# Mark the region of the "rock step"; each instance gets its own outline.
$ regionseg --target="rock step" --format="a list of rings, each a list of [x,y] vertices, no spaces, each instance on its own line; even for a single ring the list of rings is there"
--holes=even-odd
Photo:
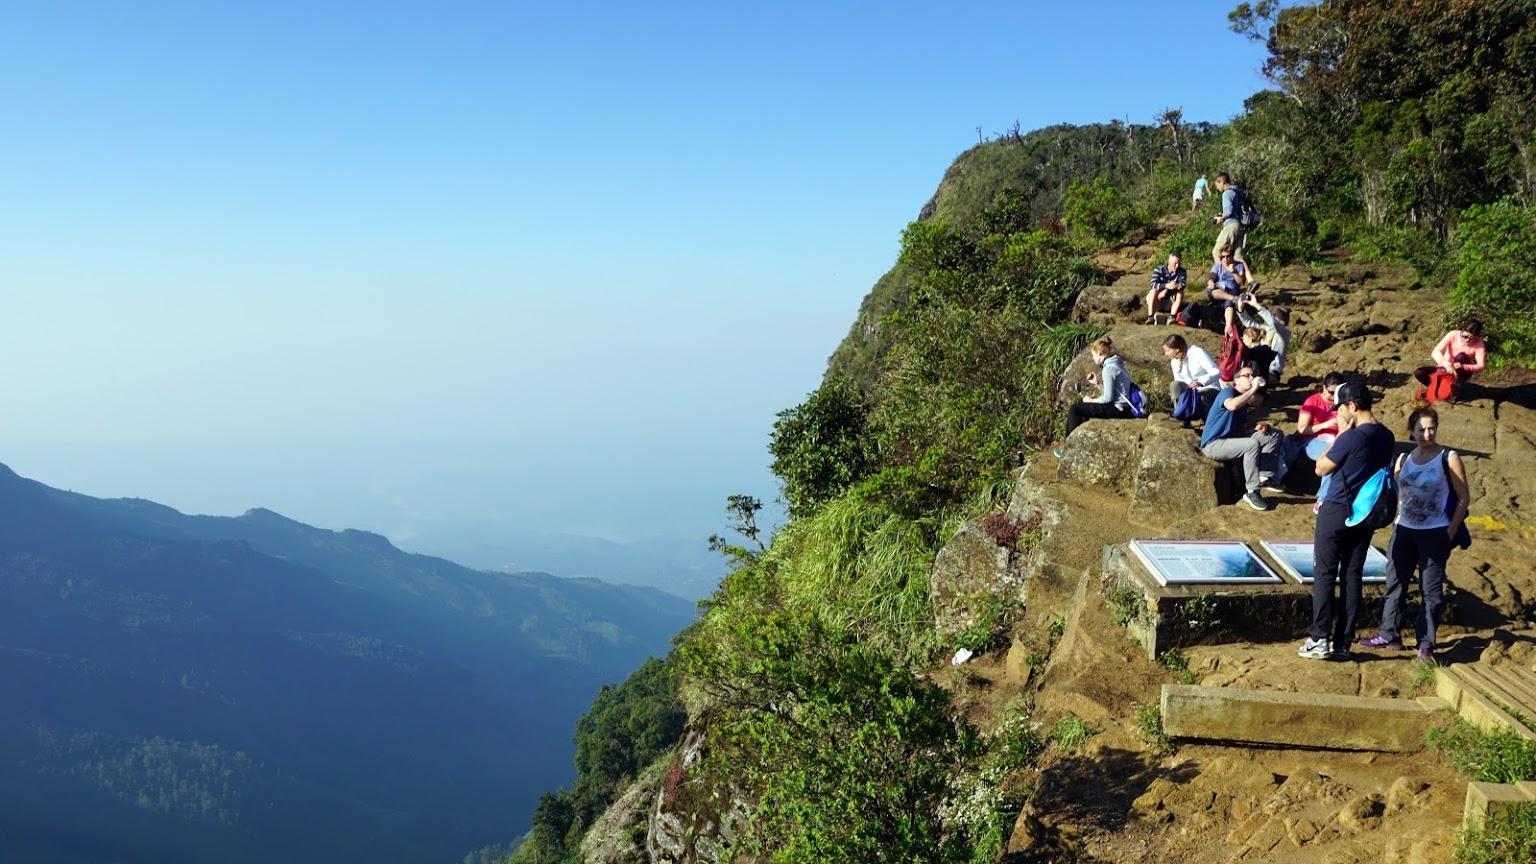
[[[1416,752],[1423,749],[1430,725],[1450,711],[1451,705],[1439,697],[1397,699],[1312,693],[1296,693],[1168,684],[1161,689],[1161,711],[1164,730],[1171,737],[1296,747],[1387,752]]]
[[[1511,667],[1496,667],[1488,664],[1474,663],[1443,667],[1436,670],[1436,693],[1453,707],[1461,718],[1485,730],[1509,729],[1524,739],[1536,741],[1536,731],[1531,728],[1531,718],[1536,717],[1536,702],[1529,701],[1528,694],[1533,683],[1531,673]]]

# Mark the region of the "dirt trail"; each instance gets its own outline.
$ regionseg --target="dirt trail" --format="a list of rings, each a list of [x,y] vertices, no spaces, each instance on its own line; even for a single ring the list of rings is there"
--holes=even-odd
[[[1036,651],[1049,648],[1042,635],[1058,615],[1068,624],[1042,673],[1021,672],[1019,660],[989,655],[953,676],[962,706],[984,727],[1012,699],[1029,699],[1036,718],[1048,723],[1070,711],[1100,731],[1073,752],[1048,751],[1029,804],[1015,828],[1012,861],[1193,862],[1232,861],[1343,862],[1424,862],[1449,860],[1466,783],[1439,754],[1390,755],[1182,745],[1173,756],[1158,756],[1137,732],[1135,709],[1156,702],[1161,684],[1175,681],[1173,672],[1148,660],[1114,622],[1098,581],[1102,545],[1142,537],[1311,539],[1311,496],[1281,495],[1270,513],[1226,505],[1174,525],[1133,520],[1125,496],[1057,481],[1054,461],[1047,454],[1024,472],[1071,509],[1066,523],[1049,540],[1048,559],[1059,566],[1059,577],[1034,586],[1014,639]],[[1448,576],[1454,589],[1441,639],[1444,663],[1487,659],[1536,667],[1536,373],[1518,368],[1475,378],[1458,403],[1441,407],[1441,441],[1464,455],[1471,474],[1473,547],[1452,556]],[[1270,275],[1258,291],[1267,304],[1291,308],[1293,337],[1286,379],[1263,411],[1268,421],[1293,430],[1298,405],[1330,370],[1363,372],[1380,398],[1377,414],[1403,440],[1413,393],[1411,376],[1442,334],[1443,293],[1404,268],[1361,263],[1342,256],[1323,267],[1290,267]],[[1189,649],[1190,670],[1200,684],[1389,697],[1416,695],[1412,652],[1379,652],[1342,665],[1302,660],[1290,643],[1230,643]],[[1158,237],[1099,256],[1113,290],[1143,292],[1143,277],[1163,258]],[[1140,306],[1118,312],[1115,341],[1185,330],[1141,324]],[[1190,260],[1192,298],[1198,293],[1206,263]]]

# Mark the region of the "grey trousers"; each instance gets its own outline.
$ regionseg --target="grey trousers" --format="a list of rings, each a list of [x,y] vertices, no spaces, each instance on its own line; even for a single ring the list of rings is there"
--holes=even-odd
[[[1446,563],[1451,552],[1451,542],[1446,528],[1414,529],[1394,525],[1388,546],[1389,567],[1387,573],[1386,592],[1380,633],[1391,640],[1399,638],[1408,585],[1417,570],[1421,592],[1421,606],[1416,628],[1419,649],[1434,648],[1443,602],[1443,587]]]
[[[1283,435],[1277,430],[1272,428],[1264,434],[1256,431],[1247,436],[1224,438],[1213,440],[1202,448],[1202,453],[1211,459],[1224,462],[1241,459],[1246,489],[1249,493],[1258,491],[1262,483],[1262,473],[1274,473],[1276,457]]]

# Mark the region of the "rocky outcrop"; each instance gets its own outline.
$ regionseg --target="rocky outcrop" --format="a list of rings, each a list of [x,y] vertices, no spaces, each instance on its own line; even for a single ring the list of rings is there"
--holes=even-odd
[[[988,604],[1017,593],[1021,587],[1019,578],[1011,570],[1013,549],[1002,543],[977,520],[965,522],[936,556],[930,586],[930,592],[935,614],[935,629],[943,636],[953,635],[974,625],[985,612]]]
[[[650,864],[645,845],[651,807],[659,790],[668,762],[663,760],[647,768],[609,808],[594,821],[581,843],[581,860],[586,864]]]
[[[1130,510],[1132,517],[1137,519],[1171,521],[1194,516],[1223,502],[1218,492],[1219,480],[1226,471],[1224,466],[1204,456],[1199,449],[1199,440],[1195,432],[1148,424],[1151,429],[1161,429],[1163,433],[1146,436],[1133,474]]]
[[[982,613],[999,601],[1026,602],[1029,583],[1040,574],[1046,563],[1042,545],[1068,516],[1067,504],[1049,494],[1040,483],[1030,478],[1027,467],[1016,472],[1014,490],[1006,510],[989,518],[1020,531],[1018,540],[1001,543],[997,532],[978,519],[965,522],[936,557],[929,592],[934,607],[936,631],[942,635],[953,635],[977,623]]]
[[[706,769],[707,718],[695,718],[690,724],[661,777],[656,791],[644,843],[645,853],[650,864],[723,864],[736,859],[729,850],[731,841],[741,833],[747,823],[751,806],[729,780]]]

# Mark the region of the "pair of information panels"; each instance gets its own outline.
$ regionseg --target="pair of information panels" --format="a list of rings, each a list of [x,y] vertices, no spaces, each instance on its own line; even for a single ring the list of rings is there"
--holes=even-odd
[[[1309,541],[1260,541],[1268,560],[1256,554],[1247,544],[1237,541],[1171,540],[1131,540],[1130,550],[1162,585],[1215,584],[1268,584],[1286,582],[1276,571],[1286,574],[1292,581],[1307,584],[1313,583],[1313,543]],[[1365,582],[1385,582],[1387,559],[1377,548],[1370,547],[1363,576]]]

